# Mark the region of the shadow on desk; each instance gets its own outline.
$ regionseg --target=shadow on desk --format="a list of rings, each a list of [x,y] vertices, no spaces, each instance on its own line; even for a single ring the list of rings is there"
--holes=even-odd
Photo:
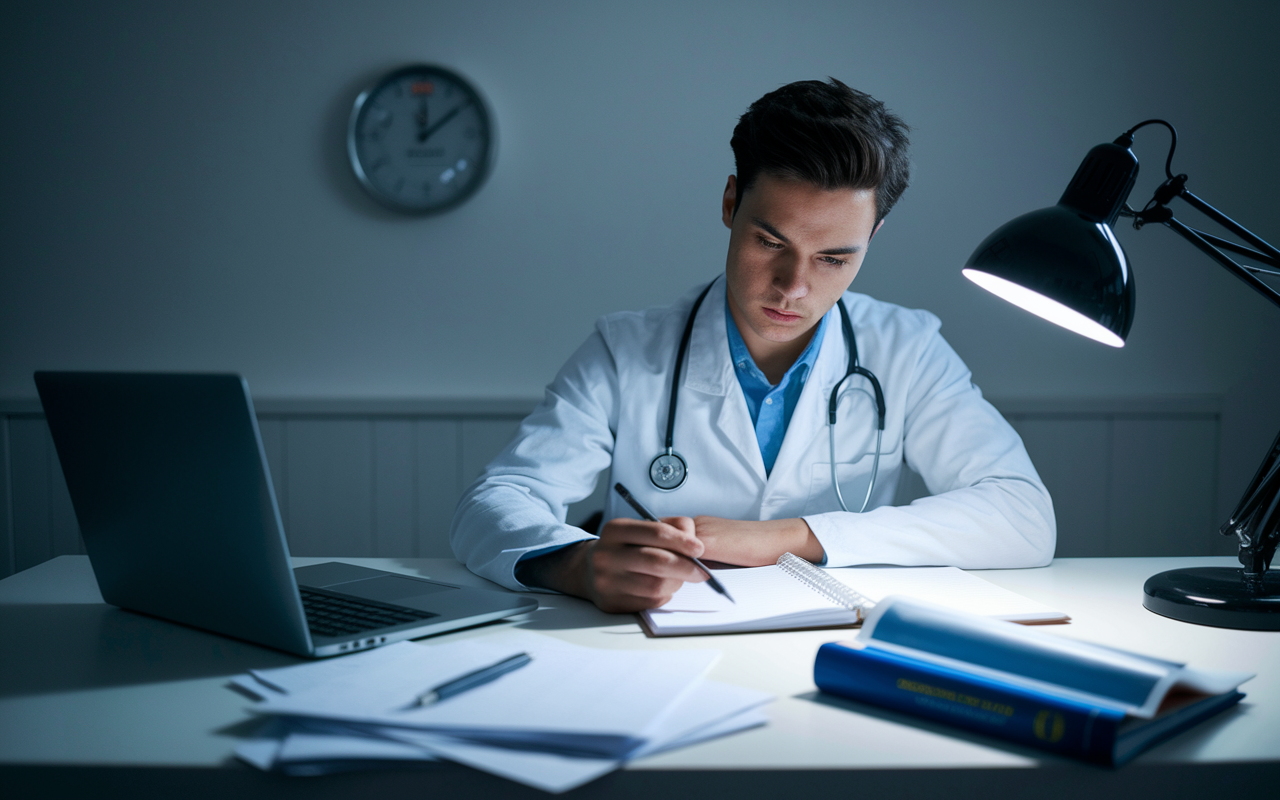
[[[719,770],[622,770],[560,796],[570,800],[673,800],[692,799],[776,800],[780,798],[855,797],[864,800],[990,800],[994,798],[1034,798],[1038,800],[1128,800],[1143,798],[1200,800],[1207,797],[1257,797],[1273,790],[1280,771],[1274,762],[1189,765],[1133,765],[1117,771],[1071,764],[1037,769],[1015,769]],[[482,797],[488,800],[546,800],[547,793],[449,763],[417,768],[393,767],[310,778],[295,778],[257,772],[241,765],[218,769],[14,765],[0,765],[0,783],[11,800],[58,797],[181,797],[185,800],[257,800],[348,800],[355,795],[391,800],[430,797]]]
[[[643,639],[644,635],[635,614],[611,614],[601,611],[588,601],[562,595],[539,595],[532,595],[539,601],[540,607],[517,620],[516,626],[527,630],[542,631],[581,629],[601,629],[604,634],[631,635]]]
[[[181,680],[242,673],[251,668],[267,668],[299,663],[298,657],[103,604],[33,604],[5,606],[0,614],[0,638],[6,654],[0,660],[0,697],[6,697]]]

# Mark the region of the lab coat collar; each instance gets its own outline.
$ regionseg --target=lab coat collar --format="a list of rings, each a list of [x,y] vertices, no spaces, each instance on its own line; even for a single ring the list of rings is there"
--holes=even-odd
[[[721,274],[715,281],[698,312],[691,338],[682,387],[714,395],[741,394],[733,368],[726,329],[726,279]],[[841,326],[838,319],[832,319],[825,327],[824,338],[812,372],[806,381],[805,395],[809,385],[817,381],[824,395],[845,373],[847,359]]]
[[[733,369],[726,330],[726,277],[722,275],[717,278],[699,310],[692,334],[681,390],[697,391],[722,398],[717,424],[728,441],[757,473],[762,483],[766,481],[765,468],[747,406]],[[840,321],[833,320],[825,328],[824,338],[812,372],[807,379],[790,421],[777,459],[770,475],[787,474],[796,467],[812,437],[825,425],[825,400],[834,385],[845,373],[847,358]]]
[[[813,371],[807,380],[794,409],[770,477],[790,475],[800,467],[813,438],[827,426],[827,410],[828,398],[834,386],[845,374],[848,364],[848,355],[839,318],[829,320]]]
[[[721,275],[715,281],[698,312],[690,342],[685,373],[681,387],[682,392],[698,392],[718,397],[720,405],[715,425],[744,462],[751,467],[763,485],[766,479],[764,464],[746,402],[733,369],[726,328],[725,276]]]
[[[721,274],[715,281],[700,307],[692,334],[687,359],[687,365],[682,387],[714,395],[728,395],[730,388],[736,388],[736,376],[733,371],[726,329],[726,278]]]

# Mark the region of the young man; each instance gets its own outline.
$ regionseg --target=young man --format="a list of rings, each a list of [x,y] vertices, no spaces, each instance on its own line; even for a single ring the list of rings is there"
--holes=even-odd
[[[1042,566],[1053,558],[1055,525],[1051,501],[1017,435],[971,383],[969,371],[940,336],[938,318],[847,292],[874,236],[908,183],[907,127],[881,104],[833,79],[792,83],[757,100],[737,124],[731,142],[738,168],[725,185],[721,215],[730,235],[725,274],[667,307],[606,316],[561,371],[513,441],[461,498],[450,535],[455,553],[473,572],[511,588],[554,590],[590,599],[605,611],[624,612],[660,606],[685,582],[706,579],[688,556],[741,565],[768,565],[788,551],[829,567],[875,563],[989,568]],[[567,505],[585,498],[603,471],[610,486],[620,481],[662,521],[642,521],[611,491],[598,538],[564,523]],[[904,507],[889,506],[906,463],[921,475],[932,495]],[[833,391],[836,422],[829,421]]]

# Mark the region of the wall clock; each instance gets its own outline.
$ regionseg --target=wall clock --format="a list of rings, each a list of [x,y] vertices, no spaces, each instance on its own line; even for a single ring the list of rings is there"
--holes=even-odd
[[[389,73],[357,97],[350,117],[347,140],[348,154],[357,179],[374,198],[391,208],[408,213],[431,214],[450,209],[471,197],[486,179],[494,157],[495,134],[493,118],[483,97],[470,82],[451,70],[431,65],[410,65]]]

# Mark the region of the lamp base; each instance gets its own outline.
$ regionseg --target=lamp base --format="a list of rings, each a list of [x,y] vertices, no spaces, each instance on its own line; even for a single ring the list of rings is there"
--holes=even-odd
[[[1243,569],[1202,567],[1167,571],[1150,577],[1144,585],[1143,605],[1152,612],[1185,622],[1224,628],[1256,630],[1280,630],[1280,575],[1272,571],[1263,574],[1259,580],[1246,584]]]

